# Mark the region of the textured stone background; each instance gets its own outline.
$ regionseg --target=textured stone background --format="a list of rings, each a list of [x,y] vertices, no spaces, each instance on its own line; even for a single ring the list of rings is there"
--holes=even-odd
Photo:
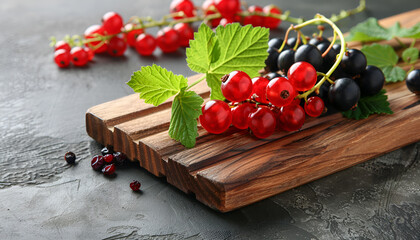
[[[1,0],[0,5],[0,67],[0,232],[3,239],[420,239],[420,183],[419,142],[364,163],[227,214],[222,214],[214,211],[135,165],[118,170],[118,178],[108,179],[90,169],[90,158],[102,148],[85,134],[84,113],[91,106],[133,93],[124,83],[129,80],[131,73],[143,65],[149,65],[155,62],[179,74],[193,75],[187,68],[183,51],[170,55],[163,55],[158,51],[152,58],[143,58],[130,48],[122,58],[117,59],[99,55],[87,68],[58,69],[53,62],[53,53],[47,42],[51,35],[61,38],[66,34],[81,34],[89,25],[98,23],[105,12],[113,10],[125,17],[136,15],[158,18],[167,13],[170,0],[105,1]],[[318,12],[326,15],[354,7],[357,1],[291,1],[247,0],[251,4],[265,5],[271,2],[291,11],[291,15],[309,18]],[[370,16],[381,18],[420,7],[418,3],[412,0],[392,1],[368,0],[368,10],[338,23],[345,30]],[[78,164],[70,168],[62,159],[63,154],[71,149],[78,155]],[[141,180],[143,187],[143,194],[133,194],[127,184],[134,179]],[[271,34],[281,35],[280,30]]]

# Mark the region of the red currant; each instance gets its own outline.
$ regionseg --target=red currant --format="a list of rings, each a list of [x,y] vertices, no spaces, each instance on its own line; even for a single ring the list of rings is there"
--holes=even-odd
[[[58,49],[58,50],[54,52],[54,60],[57,65],[61,68],[64,68],[69,66],[70,65],[71,57],[70,52],[69,52],[64,49]]]
[[[102,24],[105,31],[108,35],[111,35],[120,33],[123,26],[123,20],[121,16],[117,13],[113,12],[107,12],[102,18]]]
[[[91,165],[94,170],[97,171],[101,170],[105,162],[104,161],[103,156],[97,155],[96,155],[92,158],[91,163]]]
[[[290,105],[282,107],[280,110],[279,115],[279,123],[281,128],[287,131],[296,131],[300,129],[303,125],[305,120],[305,113],[301,106],[299,105],[294,104],[290,104]]]
[[[202,115],[200,115],[199,120],[204,129],[206,129],[209,133],[218,134],[225,132],[229,127],[232,121],[232,114],[228,104],[220,100],[209,100],[202,108]]]
[[[107,155],[103,156],[105,162],[108,163],[112,163],[114,159],[114,155],[112,154],[105,154]]]
[[[245,100],[249,98],[252,92],[252,81],[250,77],[245,72],[241,71],[234,71],[222,77],[221,82],[222,80],[221,88],[222,92],[226,99],[230,101],[236,102],[240,102]]]
[[[189,41],[193,39],[194,39],[194,31],[189,24],[185,23],[179,23],[175,25],[174,28],[178,33],[180,46],[184,47],[188,47],[189,45]]]
[[[293,84],[297,91],[305,91],[309,90],[314,86],[315,86],[317,79],[317,73],[315,69],[310,63],[306,62],[296,62],[290,67],[288,71],[287,76],[290,82]]]
[[[195,8],[194,4],[189,0],[173,0],[170,5],[170,12],[172,13],[183,12],[184,14],[184,16],[180,16],[172,17],[175,19],[181,19],[185,17],[191,17],[195,16],[195,11],[194,13]]]
[[[134,181],[130,183],[130,187],[133,191],[137,192],[140,191],[141,183],[138,181]]]
[[[253,104],[246,102],[242,104],[235,107],[231,109],[232,111],[232,125],[237,128],[240,129],[247,129],[248,127],[248,118],[249,114],[256,110]]]
[[[316,117],[320,116],[323,112],[325,107],[325,105],[323,101],[320,97],[314,96],[309,98],[308,99],[304,106],[305,111],[308,115],[312,117]]]
[[[89,59],[88,53],[81,47],[75,47],[70,51],[72,63],[76,66],[84,66],[88,63]]]
[[[144,32],[143,29],[133,29],[137,27],[135,24],[129,23],[124,26],[124,32],[125,30],[124,37],[130,47],[135,47],[137,37]]]
[[[247,25],[250,24],[255,27],[260,26],[264,26],[264,18],[265,17],[256,15],[252,15],[250,16],[246,16],[243,21],[243,25]],[[251,5],[253,6],[248,7],[248,12],[252,14],[253,13],[261,13],[263,12],[263,8],[259,6]]]
[[[175,52],[179,47],[180,45],[180,39],[177,31],[170,27],[165,27],[157,33],[156,43],[162,51],[162,52],[167,53]]]
[[[252,79],[253,88],[252,95],[256,94],[255,95],[255,99],[257,102],[264,103],[268,103],[266,96],[266,88],[269,82],[271,81],[266,78],[262,77],[256,77]]]
[[[238,0],[214,0],[214,2],[215,6],[223,18],[230,19],[234,19],[234,17],[240,10],[240,1]]]
[[[88,47],[84,47],[83,49],[87,52],[88,56],[88,60],[91,61],[93,60],[95,54],[92,49]]]
[[[296,91],[294,87],[291,82],[287,79],[283,77],[277,77],[270,81],[267,86],[266,90],[266,94],[268,101],[272,103],[274,105],[280,107],[288,105],[292,102],[296,95]]]
[[[104,29],[102,26],[98,25],[92,25],[85,30],[84,35],[84,36],[87,40],[98,37],[97,35],[102,36],[104,36]],[[94,41],[92,42],[86,43],[85,45],[89,47],[96,48],[94,51],[96,53],[101,53],[106,51],[108,46],[100,41]],[[100,47],[97,46],[101,45],[100,46]]]
[[[144,34],[139,35],[136,40],[136,44],[135,46],[138,53],[143,56],[148,56],[152,55],[157,46],[156,41],[156,39],[151,35],[143,33]]]
[[[234,22],[234,21],[230,19],[222,18],[220,21],[219,25],[223,26],[227,26],[225,25],[230,24]]]
[[[275,131],[276,127],[276,120],[275,116],[273,112],[267,108],[263,107],[261,107],[249,115],[248,120],[248,125],[250,129],[252,132],[252,134],[258,138],[266,138],[270,136]]]
[[[102,169],[102,173],[107,176],[110,176],[114,174],[116,169],[115,170],[115,165],[113,164],[109,164],[111,165],[107,165]]]
[[[60,50],[58,49],[63,49],[68,52],[72,51],[71,50],[71,49],[70,45],[67,42],[63,41],[58,41],[54,46],[55,51]]]
[[[273,29],[277,28],[281,21],[280,19],[272,17],[265,17],[264,22],[264,26],[268,28]],[[267,14],[280,14],[282,13],[281,9],[280,9],[273,5],[268,5],[263,8],[263,12]]]
[[[108,44],[108,54],[112,56],[118,57],[123,55],[127,47],[127,44],[124,39],[123,39],[119,37],[112,37]]]
[[[214,0],[206,0],[202,5],[202,9],[205,15],[206,16],[217,13],[213,10],[210,9],[216,9],[215,5]],[[217,27],[219,25],[221,18],[216,18],[218,19],[214,19],[210,20],[210,23],[213,28]]]

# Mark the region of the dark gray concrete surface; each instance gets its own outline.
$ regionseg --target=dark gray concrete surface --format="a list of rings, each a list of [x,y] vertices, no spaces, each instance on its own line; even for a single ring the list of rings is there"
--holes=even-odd
[[[122,58],[99,56],[86,68],[59,69],[53,62],[53,51],[47,44],[51,35],[61,38],[66,34],[81,34],[89,25],[98,23],[105,12],[112,10],[118,12],[125,18],[135,15],[159,18],[168,12],[169,0],[84,1],[42,0],[1,0],[0,6],[0,239],[420,239],[420,185],[419,142],[367,162],[227,214],[218,213],[135,165],[119,170],[116,178],[108,179],[90,169],[90,157],[100,152],[101,146],[88,137],[85,131],[84,114],[89,107],[130,94],[131,90],[125,83],[133,72],[142,66],[157,63],[179,74],[192,75],[186,64],[183,51],[168,56],[156,51],[154,58],[143,58],[130,48]],[[358,1],[309,1],[297,0],[291,1],[247,0],[251,4],[265,5],[271,2],[291,11],[291,15],[309,18],[318,12],[326,15],[354,7]],[[417,1],[410,0],[392,1],[368,0],[368,10],[338,23],[345,30],[370,16],[381,18],[420,7]],[[72,168],[64,163],[62,154],[71,150],[78,155],[78,164]],[[141,181],[143,193],[134,194],[128,186],[133,178]],[[283,31],[275,31],[273,35],[280,35]]]

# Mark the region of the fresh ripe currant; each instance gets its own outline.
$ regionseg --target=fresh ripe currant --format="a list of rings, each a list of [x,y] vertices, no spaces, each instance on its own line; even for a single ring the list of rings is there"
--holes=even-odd
[[[129,23],[125,25],[124,28],[125,34],[124,32],[124,37],[127,42],[128,46],[133,47],[135,47],[137,38],[140,34],[144,33],[144,30],[142,29],[135,29],[137,26],[135,24]]]
[[[107,153],[104,157],[103,155],[103,158],[106,163],[112,163],[114,159],[114,155],[110,153],[108,155]]]
[[[306,62],[295,62],[289,69],[287,73],[287,76],[289,80],[293,85],[296,89],[298,91],[305,91],[309,90],[314,86],[315,86],[317,79],[317,73],[315,69],[310,63]]]
[[[97,25],[92,25],[86,29],[84,33],[84,37],[88,40],[93,38],[97,38],[99,34],[99,36],[103,36],[105,35],[103,26]],[[103,43],[100,41],[95,41],[84,44],[88,47],[90,47],[95,48],[94,52],[97,53],[102,53],[106,51],[107,51],[107,45]]]
[[[332,48],[330,48],[328,52],[323,58],[323,63],[321,69],[321,71],[326,73],[333,65],[334,64],[336,60],[337,52]],[[325,42],[317,45],[316,46],[322,54],[329,48],[330,44]]]
[[[335,81],[335,84],[331,85],[328,94],[330,103],[339,111],[346,111],[351,109],[356,106],[360,98],[360,88],[353,79],[349,78],[340,78]]]
[[[205,16],[211,15],[217,13],[213,10],[211,10],[212,8],[216,9],[214,0],[205,0],[203,4],[202,5],[202,9]],[[219,25],[221,18],[218,18],[210,20],[210,23],[213,29]]]
[[[55,49],[54,51],[60,50],[58,49],[63,49],[68,52],[72,51],[71,50],[71,49],[70,45],[66,42],[61,40],[62,41],[58,41],[54,46],[54,50]]]
[[[341,50],[341,44],[337,43],[338,44],[334,44],[332,47],[335,51],[338,55]]]
[[[408,75],[406,79],[406,84],[408,89],[412,92],[416,94],[420,94],[420,70],[418,69],[414,69],[416,70],[411,71]]]
[[[253,15],[249,16],[244,17],[243,24],[243,25],[247,25],[250,24],[255,27],[262,26],[264,25],[264,22],[265,20],[263,16]],[[248,7],[248,12],[252,14],[253,13],[261,13],[263,12],[263,8],[259,6],[253,5]]]
[[[271,81],[266,78],[262,77],[256,77],[250,80],[252,80],[252,95],[256,96],[255,97],[255,100],[258,102],[267,104],[268,103],[266,95],[266,88],[269,82]]]
[[[241,71],[234,71],[222,77],[221,82],[221,90],[225,98],[233,102],[239,102],[243,101],[247,99],[251,96],[253,88],[252,81],[250,77],[245,72]]]
[[[178,13],[183,12],[183,14],[182,16],[178,16],[172,17],[175,19],[181,19],[185,17],[191,17],[195,16],[194,9],[195,11],[195,7],[193,3],[189,0],[173,0],[170,5],[170,12],[173,13]]]
[[[367,60],[364,54],[360,50],[354,49],[350,49],[345,52],[345,53],[340,63],[340,65],[345,73],[347,73],[351,75],[351,76],[355,76],[361,73],[366,68],[367,64]]]
[[[175,31],[179,32],[178,33],[179,38],[179,42],[180,46],[185,47],[189,47],[189,41],[193,39],[194,39],[194,31],[191,26],[187,23],[177,23],[174,27]]]
[[[269,40],[268,44],[269,48],[272,48],[279,49],[283,43],[284,40],[281,38],[273,38]],[[288,49],[290,49],[290,46],[286,44],[285,45],[283,49],[283,50]]]
[[[380,92],[384,85],[385,81],[385,77],[382,71],[382,70],[375,66],[369,65],[368,65],[365,70],[361,72],[359,77],[355,78],[356,83],[359,85],[362,97],[363,96],[372,96]]]
[[[224,27],[228,24],[230,24],[234,22],[234,21],[230,19],[222,18],[220,21],[219,25],[224,26]]]
[[[170,27],[166,27],[162,29],[157,33],[156,42],[158,47],[165,53],[169,53],[174,52],[179,48],[180,44],[180,39],[177,31]]]
[[[307,102],[305,103],[304,107],[306,114],[312,117],[316,117],[320,116],[323,112],[325,107],[325,105],[323,101],[320,97],[315,96],[311,96],[313,97],[308,98]]]
[[[106,12],[102,18],[102,23],[105,33],[109,35],[117,34],[121,32],[121,28],[123,27],[123,20],[121,16],[117,13],[113,12]]]
[[[296,44],[298,39],[296,38],[298,37],[290,37],[292,38],[288,38],[287,43],[290,47],[290,48],[294,48]],[[299,41],[298,47],[302,45],[302,41]]]
[[[240,1],[238,0],[214,0],[214,5],[218,11],[219,11],[223,18],[233,20],[235,16],[240,10]]]
[[[278,77],[270,81],[266,88],[266,95],[269,102],[278,107],[283,107],[281,106],[289,105],[293,100],[296,95],[296,90],[295,88],[289,80],[283,77]]]
[[[232,114],[230,108],[226,102],[219,100],[209,100],[206,104],[202,106],[202,115],[199,116],[199,120],[204,129],[206,129],[209,133],[218,134],[225,132],[229,127],[232,122]]]
[[[127,48],[127,44],[123,38],[118,37],[115,37],[111,38],[108,44],[108,49],[107,47],[108,54],[115,57],[122,56]]]
[[[70,55],[71,53],[71,59],[72,63],[76,66],[84,66],[88,63],[89,59],[88,53],[81,47],[75,47],[71,50]]]
[[[249,114],[255,111],[255,107],[253,104],[246,102],[245,102],[231,109],[232,113],[232,125],[237,128],[240,129],[247,129],[248,127],[248,118]]]
[[[91,48],[87,47],[83,47],[83,48],[86,52],[88,55],[88,61],[92,61],[94,57],[95,53],[94,52]]]
[[[73,152],[67,152],[66,154],[65,152],[64,158],[67,163],[73,165],[71,164],[75,164],[76,156]]]
[[[264,22],[264,26],[268,28],[273,29],[277,28],[281,22],[281,20],[277,18],[271,17],[265,17]],[[263,8],[263,12],[267,14],[282,14],[282,10],[273,5],[268,5]]]
[[[124,164],[127,158],[126,155],[120,152],[116,152],[114,153],[113,154],[113,160],[116,164],[120,166]]]
[[[156,40],[152,35],[143,33],[144,34],[139,35],[136,40],[136,44],[135,46],[138,53],[143,56],[148,56],[152,55],[157,46],[156,41]]]
[[[58,49],[58,50],[54,52],[54,59],[55,63],[61,68],[69,67],[71,59],[71,55],[70,52],[69,52],[64,49]]]
[[[286,74],[290,67],[295,63],[294,59],[295,51],[292,49],[286,49],[288,50],[284,50],[279,54],[277,62],[278,68],[280,70],[284,73]]]
[[[141,183],[138,181],[135,180],[130,183],[130,187],[134,192],[138,192],[140,191]]]
[[[115,164],[111,163],[113,164],[106,165],[102,170],[102,173],[107,176],[115,175],[114,174],[116,169],[115,168]]]
[[[313,37],[315,38],[311,38],[308,42],[308,44],[316,46],[321,43],[327,43],[329,46],[330,42],[328,39],[327,39],[323,37]]]
[[[277,60],[279,56],[279,53],[277,48],[273,48],[269,47],[267,50],[268,54],[267,58],[265,61],[266,67],[268,71],[272,72],[276,72],[279,70],[277,64]]]
[[[303,125],[305,121],[305,112],[300,105],[296,104],[290,104],[290,105],[282,107],[279,112],[278,117],[279,123],[281,128],[286,131],[296,131],[300,129]]]
[[[248,125],[253,135],[258,138],[266,138],[273,134],[276,128],[276,119],[275,115],[272,111],[265,107],[260,107],[255,111],[249,114],[248,119]]]
[[[101,170],[103,166],[105,163],[104,158],[103,160],[103,156],[97,155],[96,155],[92,158],[91,163],[91,165],[94,170],[97,171]]]
[[[298,47],[298,48],[295,53],[295,62],[299,62],[302,61],[310,63],[315,69],[320,70],[322,66],[323,63],[322,54],[315,45],[305,44]]]

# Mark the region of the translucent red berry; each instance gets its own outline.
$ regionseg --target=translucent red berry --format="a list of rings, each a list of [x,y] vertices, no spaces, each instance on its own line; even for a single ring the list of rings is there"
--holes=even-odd
[[[264,26],[268,28],[273,29],[277,28],[281,22],[281,20],[277,18],[271,17],[265,17],[264,22]],[[280,9],[273,5],[268,5],[263,8],[263,12],[267,14],[280,14],[282,13],[281,9]]]
[[[209,100],[202,108],[202,115],[200,115],[199,120],[204,129],[205,129],[210,133],[219,134],[225,132],[229,127],[232,122],[232,114],[228,104],[222,101],[218,100]]]
[[[157,46],[156,41],[156,39],[151,35],[143,33],[137,37],[136,44],[135,46],[138,53],[143,56],[148,56],[152,55]]]
[[[274,113],[269,109],[265,107],[261,107],[249,115],[248,120],[248,125],[253,135],[257,137],[258,138],[266,138],[273,134],[276,128],[276,119]]]
[[[250,77],[245,72],[241,71],[234,71],[229,74],[225,75],[221,80],[222,81],[221,88],[223,94],[228,101],[239,102],[244,101],[250,97],[252,92],[252,81]]]
[[[114,155],[112,154],[105,154],[107,155],[103,156],[104,161],[107,163],[112,163],[114,159]]]
[[[70,52],[69,52],[64,49],[58,49],[58,50],[54,52],[54,59],[55,63],[61,68],[69,67],[71,59],[71,55]]]
[[[123,26],[123,20],[121,16],[117,13],[113,12],[107,12],[102,18],[102,23],[104,30],[107,35],[111,35],[120,33]]]
[[[211,15],[217,13],[211,9],[216,9],[215,5],[215,1],[213,0],[205,0],[203,4],[202,5],[202,9],[205,16]],[[221,18],[218,18],[210,20],[210,23],[213,28],[217,27],[219,25]]]
[[[230,19],[234,19],[234,17],[240,10],[240,1],[238,0],[214,0],[214,4],[217,9],[222,16],[223,18]]]
[[[307,114],[308,115],[312,117],[316,117],[320,116],[323,113],[325,106],[324,102],[320,97],[314,96],[309,98],[308,99],[304,106],[305,111]]]
[[[278,115],[279,119],[280,128],[287,131],[296,131],[300,129],[303,125],[305,120],[305,113],[301,106],[299,105],[294,104],[290,104],[290,105],[282,107],[280,110]]]
[[[128,46],[133,47],[135,47],[137,37],[144,32],[143,29],[134,29],[138,26],[137,25],[130,23],[126,24],[124,27],[125,34],[124,32],[124,37],[127,42]]]
[[[71,50],[70,55],[71,53],[71,59],[72,63],[76,66],[84,66],[88,63],[89,59],[88,53],[81,47],[75,47]]]
[[[123,55],[127,47],[127,43],[126,42],[123,38],[118,37],[114,37],[109,40],[109,41],[107,49],[109,55],[117,57]]]
[[[289,80],[294,86],[298,91],[305,91],[309,90],[314,86],[315,86],[317,79],[317,73],[315,69],[310,63],[306,62],[296,62],[290,67],[288,71],[287,76]]]
[[[172,18],[176,19],[180,19],[186,17],[191,17],[195,16],[195,8],[194,3],[189,0],[173,0],[170,5],[170,12],[172,13],[176,13],[183,12],[184,15],[182,16],[176,16]]]
[[[189,45],[189,41],[193,39],[194,39],[194,31],[190,25],[186,23],[177,23],[174,27],[175,31],[179,32],[178,33],[179,38],[179,42],[180,46],[184,47],[188,47]]]
[[[54,46],[55,51],[60,50],[58,49],[63,49],[68,52],[72,51],[71,50],[71,49],[70,45],[67,42],[63,41],[58,41]]]
[[[255,27],[260,26],[264,26],[264,22],[265,20],[263,16],[253,15],[249,16],[244,17],[243,24],[243,25],[247,25],[250,24]],[[248,8],[248,12],[251,13],[261,13],[263,12],[263,8],[259,6],[253,5],[249,7]]]
[[[103,166],[105,163],[103,157],[104,156],[96,155],[92,158],[91,163],[91,165],[94,170],[97,171],[101,170]]]
[[[266,95],[266,88],[269,82],[271,81],[266,78],[262,77],[256,77],[252,79],[253,88],[252,95],[255,96],[255,100],[258,102],[263,103],[268,103]]]
[[[256,106],[250,103],[246,102],[244,103],[239,105],[231,109],[232,111],[232,125],[237,128],[240,129],[247,129],[248,127],[248,118],[249,114],[256,110],[255,107]]]
[[[93,60],[95,54],[92,49],[88,47],[84,47],[83,49],[85,50],[88,55],[88,60],[91,61]]]
[[[130,187],[133,191],[137,192],[140,191],[141,183],[138,181],[135,180],[130,183]]]
[[[274,105],[280,107],[288,105],[292,102],[296,95],[296,91],[294,87],[289,80],[283,77],[279,77],[272,80],[271,80],[267,86],[266,90],[266,94],[268,101],[272,103]]]
[[[88,40],[93,38],[97,38],[99,36],[103,36],[105,35],[103,26],[97,25],[92,25],[86,29],[84,33],[84,37]],[[101,53],[106,51],[107,49],[107,44],[103,43],[104,42],[97,40],[99,41],[94,41],[84,44],[88,47],[91,47],[95,53]]]
[[[110,176],[114,174],[116,169],[114,164],[109,164],[111,165],[107,165],[102,169],[102,173],[105,175]]]
[[[166,27],[162,29],[157,33],[156,42],[158,47],[165,53],[169,53],[174,52],[179,48],[180,44],[180,39],[177,31],[170,27]]]
[[[219,25],[223,26],[227,26],[225,25],[230,24],[234,22],[232,19],[230,19],[222,18],[220,21]]]

